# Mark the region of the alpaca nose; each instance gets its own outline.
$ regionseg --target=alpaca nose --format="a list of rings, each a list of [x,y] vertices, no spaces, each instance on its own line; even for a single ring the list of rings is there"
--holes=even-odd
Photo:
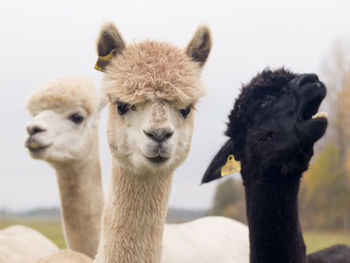
[[[159,143],[163,143],[162,142],[167,140],[167,139],[171,138],[174,133],[174,131],[169,129],[170,128],[160,128],[160,129],[144,130],[143,131],[146,136]]]
[[[45,129],[39,126],[35,125],[31,126],[33,125],[28,125],[26,128],[29,135],[31,136],[38,133],[46,131]]]
[[[319,81],[319,79],[317,75],[315,74],[303,74],[300,76],[299,85],[300,86],[302,86],[308,83],[313,83]]]

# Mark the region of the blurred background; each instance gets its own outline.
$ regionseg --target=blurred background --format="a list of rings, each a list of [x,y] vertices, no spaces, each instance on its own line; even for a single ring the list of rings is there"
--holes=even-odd
[[[346,1],[299,0],[289,1],[255,0],[230,1],[218,0],[214,1],[156,0],[141,1],[35,0],[28,1],[2,0],[0,4],[0,29],[1,37],[0,60],[0,79],[1,83],[0,110],[1,129],[0,144],[0,228],[17,223],[25,224],[38,229],[56,242],[59,246],[64,247],[59,211],[59,197],[54,169],[44,162],[32,160],[24,147],[25,125],[31,118],[23,106],[28,93],[42,83],[50,79],[70,75],[91,76],[99,87],[102,73],[93,70],[96,59],[96,40],[101,24],[108,20],[113,20],[127,42],[149,39],[171,42],[181,47],[185,47],[200,23],[207,23],[211,29],[214,43],[212,51],[202,74],[209,95],[199,103],[191,151],[187,160],[176,172],[170,200],[168,222],[182,222],[206,215],[223,215],[246,222],[243,188],[238,174],[200,187],[200,180],[211,159],[225,140],[223,133],[227,116],[242,85],[266,67],[274,69],[283,66],[299,73],[315,72],[328,86],[328,96],[322,107],[329,113],[330,126],[324,139],[318,143],[310,168],[304,176],[300,196],[300,207],[301,219],[309,252],[337,243],[350,243],[350,15],[350,3]],[[106,114],[104,110],[100,124],[100,139],[104,186],[108,186],[111,160],[105,134]]]

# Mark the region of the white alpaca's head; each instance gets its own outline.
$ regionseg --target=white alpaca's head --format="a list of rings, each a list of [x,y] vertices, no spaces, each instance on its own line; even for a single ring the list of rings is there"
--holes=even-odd
[[[105,99],[97,93],[95,86],[89,79],[68,77],[51,81],[37,88],[30,96],[26,104],[27,108],[33,117],[27,126],[28,137],[25,144],[33,158],[47,161],[51,164],[65,164],[74,161],[84,160],[89,158],[89,153],[93,151],[93,147],[97,147],[96,142],[97,138],[99,113],[105,104]]]
[[[96,67],[105,72],[103,83],[103,89],[109,99],[109,112],[107,132],[110,147],[113,157],[123,166],[139,173],[147,173],[152,172],[159,173],[172,171],[184,161],[190,149],[194,118],[194,107],[198,100],[205,94],[205,90],[200,80],[200,72],[209,54],[211,46],[211,40],[208,28],[201,26],[197,31],[187,48],[182,50],[170,44],[152,41],[148,41],[126,45],[113,23],[109,23],[103,26],[98,41],[98,53],[100,57]],[[103,59],[109,54],[114,54],[110,60]]]

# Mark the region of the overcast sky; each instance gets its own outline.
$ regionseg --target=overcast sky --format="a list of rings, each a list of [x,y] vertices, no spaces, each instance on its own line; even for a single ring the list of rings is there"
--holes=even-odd
[[[114,21],[126,41],[152,39],[171,42],[185,48],[200,22],[208,24],[212,32],[213,40],[213,48],[202,75],[208,90],[208,96],[199,103],[191,151],[187,160],[176,172],[170,201],[171,206],[176,207],[202,209],[210,207],[217,182],[202,186],[198,186],[202,176],[210,160],[225,140],[223,134],[226,118],[240,89],[242,83],[249,81],[255,74],[267,66],[274,68],[284,65],[296,72],[314,72],[320,74],[321,65],[334,44],[337,40],[350,37],[350,5],[348,1],[279,1],[233,1],[200,1],[180,0],[136,1],[128,0],[124,1],[40,0],[32,1],[0,0],[0,78],[1,82],[0,111],[1,128],[0,133],[0,208],[19,210],[60,204],[54,169],[44,162],[31,159],[23,144],[26,135],[25,126],[30,118],[23,105],[28,93],[42,83],[53,78],[70,75],[91,76],[99,86],[102,73],[92,70],[97,58],[95,45],[98,32],[102,23],[107,20]],[[100,135],[104,185],[109,185],[110,157],[105,133],[106,119],[104,110],[100,126]]]

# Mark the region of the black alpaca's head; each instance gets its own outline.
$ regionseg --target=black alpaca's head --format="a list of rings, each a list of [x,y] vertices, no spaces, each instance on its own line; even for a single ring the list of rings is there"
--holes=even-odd
[[[314,143],[324,135],[327,125],[327,118],[321,114],[314,116],[326,94],[325,85],[319,81],[316,74],[295,74],[282,68],[275,71],[266,69],[251,80],[248,84],[243,87],[239,96],[236,100],[233,109],[230,113],[226,133],[229,139],[216,155],[207,170],[203,178],[202,184],[221,177],[221,167],[225,165],[228,155],[233,154],[236,160],[241,161],[243,170],[245,164],[261,168],[276,168],[285,174],[305,171],[312,156]]]

